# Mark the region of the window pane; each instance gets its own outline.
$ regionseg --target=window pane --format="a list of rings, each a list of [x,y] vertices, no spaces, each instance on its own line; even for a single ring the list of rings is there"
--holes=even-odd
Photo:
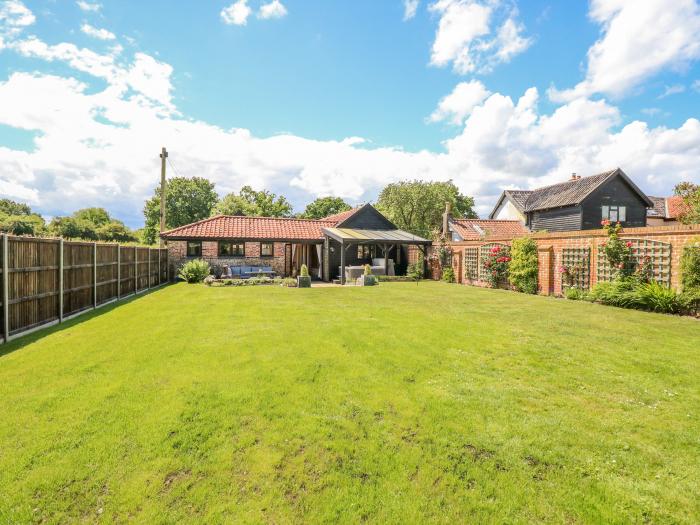
[[[618,212],[617,207],[610,207],[610,214],[609,212],[611,222],[617,222],[618,220]]]
[[[197,241],[191,241],[187,243],[187,256],[201,256],[201,242]]]
[[[626,221],[626,207],[624,206],[620,206],[619,209],[619,221],[623,222]]]
[[[244,256],[244,244],[242,243],[235,243],[237,244],[232,244],[232,255],[237,256]]]
[[[261,255],[264,256],[272,256],[273,254],[273,244],[271,243],[261,243]]]
[[[602,219],[609,219],[609,206],[602,206]]]
[[[227,256],[231,254],[231,244],[230,242],[220,241],[219,244],[219,255],[222,256]]]

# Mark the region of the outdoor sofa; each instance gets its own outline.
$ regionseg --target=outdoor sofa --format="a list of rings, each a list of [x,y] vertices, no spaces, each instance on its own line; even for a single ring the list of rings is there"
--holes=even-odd
[[[225,275],[224,278],[234,278],[247,279],[253,277],[265,276],[270,277],[275,277],[276,273],[271,266],[229,266]]]

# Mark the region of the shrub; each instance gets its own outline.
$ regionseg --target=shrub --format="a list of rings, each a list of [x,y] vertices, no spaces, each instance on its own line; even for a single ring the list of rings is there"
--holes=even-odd
[[[293,278],[288,278],[281,279],[280,285],[284,287],[297,287],[297,281]]]
[[[200,259],[194,259],[182,265],[178,273],[179,277],[189,283],[200,283],[209,275],[210,269],[209,263]]]
[[[532,238],[526,237],[512,240],[511,253],[511,258],[508,277],[509,281],[515,288],[518,291],[531,294],[537,294],[538,276],[538,265],[537,244]]]
[[[672,288],[666,287],[656,282],[639,284],[634,290],[636,307],[642,309],[656,312],[677,314],[683,312],[683,303],[680,296]]]
[[[696,237],[689,242],[683,249],[680,266],[681,274],[682,288],[684,292],[689,291],[700,290],[700,237]]]
[[[299,275],[302,277],[309,277],[309,275],[308,268],[306,264],[302,264]]]
[[[509,267],[511,259],[508,248],[499,245],[495,245],[490,249],[486,255],[482,257],[482,262],[486,272],[486,280],[491,288],[495,288],[508,280],[509,271]]]
[[[406,275],[411,279],[417,281],[423,278],[423,272],[424,274],[423,266],[422,262],[416,262],[418,263],[411,264],[407,267],[407,271]]]
[[[572,300],[582,300],[586,299],[587,294],[579,288],[575,288],[566,288],[564,291],[564,295],[567,299]]]
[[[450,267],[449,267],[442,269],[442,275],[441,277],[444,282],[449,283],[454,283],[455,281],[455,276],[454,269]]]

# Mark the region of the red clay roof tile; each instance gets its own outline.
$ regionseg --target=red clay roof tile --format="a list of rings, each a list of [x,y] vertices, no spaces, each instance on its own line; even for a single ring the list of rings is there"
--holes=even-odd
[[[162,234],[162,238],[211,238],[297,240],[323,240],[322,228],[333,227],[339,221],[286,218],[235,216],[219,215],[166,231]]]

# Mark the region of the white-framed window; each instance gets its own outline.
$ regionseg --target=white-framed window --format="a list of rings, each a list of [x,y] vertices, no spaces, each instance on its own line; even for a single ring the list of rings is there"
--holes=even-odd
[[[610,205],[603,205],[602,208],[602,218],[614,223],[617,222],[626,222],[626,206]]]

